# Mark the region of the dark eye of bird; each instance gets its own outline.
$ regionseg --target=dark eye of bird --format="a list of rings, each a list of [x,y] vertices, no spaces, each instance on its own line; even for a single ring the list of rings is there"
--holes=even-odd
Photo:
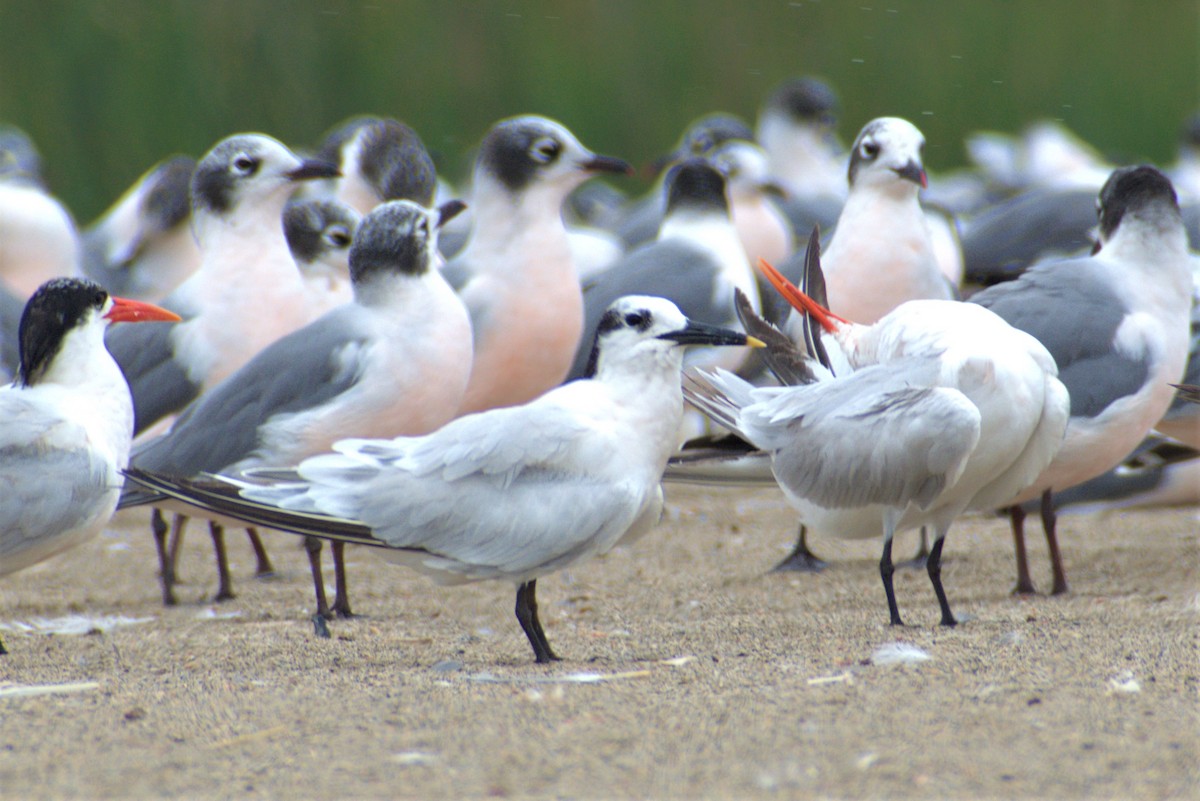
[[[248,156],[241,156],[234,160],[234,168],[240,173],[247,176],[252,175],[256,172],[259,166],[259,161]]]
[[[634,328],[644,328],[647,324],[647,316],[643,313],[630,313],[626,315],[625,320],[627,326]]]
[[[880,148],[878,144],[874,142],[864,142],[861,149],[863,156],[868,159],[874,159],[879,154]]]
[[[329,239],[336,247],[340,248],[348,246],[351,242],[351,237],[345,230],[334,230],[329,235]]]
[[[554,140],[543,140],[535,146],[534,154],[536,159],[544,163],[549,163],[555,160],[561,151],[561,147],[560,143]]]

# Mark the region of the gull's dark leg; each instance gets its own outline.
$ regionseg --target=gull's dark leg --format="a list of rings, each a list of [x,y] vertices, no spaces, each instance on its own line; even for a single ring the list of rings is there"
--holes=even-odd
[[[218,602],[230,600],[236,597],[232,590],[232,583],[229,570],[227,552],[225,547],[223,526],[210,521],[210,532],[217,561],[219,586],[214,601]]]
[[[791,571],[812,572],[819,572],[829,565],[810,551],[807,545],[807,528],[802,523],[799,528],[796,545],[791,553],[782,561],[773,568],[773,572]]]
[[[536,579],[520,585],[517,590],[515,614],[535,653],[535,659],[537,663],[544,663],[561,660],[550,647],[540,623],[538,616],[536,597]]]
[[[912,558],[897,565],[897,567],[906,568],[916,568],[927,567],[930,551],[927,528],[923,525],[920,530],[918,549]]]
[[[895,569],[892,559],[892,538],[888,536],[885,540],[879,565],[880,573],[884,586],[889,608],[891,625],[904,625],[899,613],[894,593],[893,576]]]
[[[1042,494],[1041,505],[1041,515],[1051,562],[1053,581],[1051,595],[1065,594],[1068,589],[1062,557],[1057,540],[1056,525],[1056,515],[1053,504],[1052,491],[1048,489]]]
[[[268,578],[274,575],[274,569],[264,545],[255,527],[249,527],[245,530],[256,556],[256,562],[255,577],[260,578]]]
[[[314,617],[325,619],[330,618],[330,610],[327,602],[321,565],[321,557],[322,543],[320,538],[309,536],[305,536],[305,547],[308,554],[313,581],[317,609]]]
[[[331,549],[337,583],[335,601],[330,611],[336,612],[340,617],[349,618],[354,616],[348,598],[348,589],[344,558],[345,543],[336,540],[331,543]]]
[[[151,524],[160,566],[160,582],[164,606],[176,606],[178,602],[173,589],[174,585],[174,568],[170,558],[168,543],[168,526],[161,510],[156,507],[152,509]]]
[[[942,614],[941,625],[946,626],[956,626],[957,622],[952,613],[941,581],[941,556],[945,537],[940,537],[935,542],[929,554],[927,561],[927,571],[936,593]]]
[[[169,544],[169,555],[172,583],[176,583],[178,579],[178,561],[188,520],[188,516],[177,513],[173,515],[172,528]]]
[[[1017,583],[1011,593],[1019,595],[1027,595],[1037,593],[1030,576],[1024,534],[1024,523],[1026,514],[1020,506],[1014,504],[1009,510],[1012,531],[1014,539],[1017,574]]]

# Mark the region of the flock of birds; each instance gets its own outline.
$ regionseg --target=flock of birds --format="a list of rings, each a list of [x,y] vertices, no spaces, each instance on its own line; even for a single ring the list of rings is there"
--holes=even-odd
[[[788,80],[767,98],[755,127],[724,113],[691,124],[647,195],[632,200],[593,176],[630,174],[626,161],[593,153],[560,123],[533,115],[500,120],[481,140],[469,186],[458,192],[441,179],[415,130],[395,120],[358,117],[336,128],[308,158],[263,133],[228,136],[197,161],[177,155],[153,167],[95,223],[80,230],[40,181],[37,151],[19,130],[0,131],[0,368],[13,382],[0,390],[0,577],[92,538],[119,508],[150,506],[165,604],[173,604],[177,552],[189,517],[206,518],[217,556],[220,600],[233,597],[224,529],[245,529],[262,575],[273,571],[259,528],[304,534],[314,582],[317,634],[334,615],[351,616],[343,547],[362,544],[445,583],[505,578],[516,585],[516,615],[539,663],[557,659],[537,615],[537,578],[642,535],[660,520],[663,481],[778,485],[799,514],[798,545],[782,568],[819,569],[807,537],[883,538],[880,568],[892,624],[903,623],[892,585],[894,534],[911,529],[933,534],[923,558],[946,626],[956,622],[941,581],[941,554],[949,528],[964,511],[1010,511],[1021,592],[1034,591],[1023,547],[1026,506],[1039,502],[1058,594],[1068,587],[1055,529],[1055,495],[1085,485],[1133,456],[1141,464],[1192,466],[1199,443],[1195,248],[1200,237],[1200,120],[1190,128],[1172,168],[1110,166],[1057,125],[1036,125],[1021,139],[978,136],[970,144],[977,168],[930,182],[922,160],[924,135],[907,120],[885,116],[866,123],[847,152],[836,139],[836,95],[819,79]],[[328,602],[321,559],[322,541],[331,540],[337,596]]]

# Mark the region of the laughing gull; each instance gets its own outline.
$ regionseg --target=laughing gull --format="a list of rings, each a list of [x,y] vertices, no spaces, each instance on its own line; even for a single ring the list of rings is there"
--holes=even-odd
[[[201,268],[163,302],[185,320],[175,327],[145,326],[113,329],[106,342],[130,384],[135,407],[135,433],[185,406],[205,387],[213,385],[236,370],[269,343],[313,319],[305,284],[288,249],[282,223],[283,208],[297,182],[336,175],[336,167],[325,162],[300,159],[277,140],[260,134],[241,134],[222,140],[200,161],[192,180],[192,222],[202,255]]]
[[[590,152],[561,124],[542,117],[524,116],[501,121],[485,136],[476,162],[470,199],[472,228],[468,242],[446,269],[464,278],[459,292],[471,316],[474,335],[474,368],[460,414],[523,403],[558,385],[566,377],[582,334],[583,302],[562,217],[563,202],[573,189],[598,172],[626,174],[629,170],[627,162]]]
[[[40,173],[40,159],[31,139],[18,129],[7,127],[0,131],[0,281],[24,302],[44,282],[55,277],[79,275],[80,247],[75,223],[69,211],[44,186]]]
[[[308,292],[310,308],[314,314],[323,313],[354,300],[348,259],[352,243],[362,216],[355,208],[336,200],[312,199],[294,199],[286,205],[283,215],[283,227],[289,250],[303,278]]]
[[[177,328],[152,325],[114,329],[106,336],[106,345],[128,381],[133,401],[135,434],[183,408],[205,388],[210,388],[238,369],[265,346],[309,322],[314,315],[309,292],[290,253],[283,229],[282,212],[291,192],[300,182],[337,175],[337,167],[325,162],[300,159],[279,141],[261,134],[240,134],[223,139],[203,157],[192,176],[192,226],[202,255],[201,266],[162,303],[185,319]],[[157,509],[151,519],[160,556],[165,553],[168,528]],[[220,559],[224,543],[214,542]],[[261,569],[265,552],[258,546]]]
[[[611,304],[622,296],[633,294],[654,295],[671,299],[691,319],[714,325],[728,325],[736,320],[733,302],[734,288],[740,288],[752,297],[755,309],[759,307],[756,281],[729,212],[725,176],[704,158],[689,158],[670,168],[665,184],[667,210],[656,241],[636,249],[584,287],[584,342],[590,343]],[[585,375],[592,347],[580,344],[571,367],[570,378]],[[721,364],[736,368],[742,357],[735,352]],[[689,360],[705,357],[694,351]]]
[[[161,161],[143,175],[103,214],[81,233],[83,273],[113,292],[152,301],[163,299],[199,268],[200,251],[189,225],[191,210],[190,185],[197,161],[189,156],[177,155]]]
[[[1069,401],[1049,352],[1032,337],[1007,325],[994,313],[955,301],[923,300],[906,302],[870,326],[852,324],[829,313],[764,264],[769,279],[797,309],[812,317],[826,333],[820,343],[836,373],[814,361],[805,385],[757,389],[728,372],[698,378],[687,397],[771,456],[773,473],[805,524],[816,531],[845,538],[884,537],[880,569],[893,626],[902,624],[892,586],[891,537],[901,528],[929,525],[935,534],[926,567],[940,604],[942,625],[956,624],[940,581],[940,556],[948,528],[964,510],[989,509],[1033,480],[1055,455],[1067,423]]]
[[[332,197],[350,206],[364,215],[381,203],[391,200],[408,199],[428,208],[434,201],[437,177],[434,164],[418,134],[410,126],[393,119],[364,116],[350,119],[327,134],[317,154],[317,158],[339,165],[341,176],[330,180]]]
[[[1152,166],[1122,168],[1113,172],[1099,194],[1099,252],[1087,258],[1041,264],[1027,270],[1020,278],[977,293],[970,300],[990,309],[1015,326],[1037,337],[1057,360],[1061,378],[1071,393],[1071,416],[1064,444],[1051,465],[1026,489],[1010,499],[1018,572],[1016,592],[1034,592],[1025,554],[1021,503],[1041,497],[1043,522],[1052,561],[1054,594],[1068,590],[1056,535],[1052,493],[1105,472],[1125,458],[1167,411],[1187,358],[1190,309],[1192,305],[1192,275],[1186,235],[1173,188],[1168,179]]]
[[[850,191],[822,261],[830,306],[840,315],[865,325],[873,323],[905,301],[917,299],[950,299],[955,293],[939,267],[931,233],[917,193],[928,183],[922,161],[924,135],[908,121],[893,117],[882,117],[865,124],[854,144],[848,167]]]
[[[133,480],[192,503],[262,525],[385,548],[385,556],[450,584],[496,578],[516,583],[516,615],[540,664],[557,659],[539,622],[535,592],[538,578],[642,535],[659,521],[663,502],[660,481],[681,420],[681,344],[746,345],[745,335],[690,322],[669,300],[634,296],[615,302],[599,330],[595,376],[561,386],[524,405],[463,416],[428,436],[387,440],[345,440],[335,445],[336,453],[309,458],[292,471],[271,471],[273,480],[261,487],[230,478],[230,483],[177,482],[138,470],[129,471]]]
[[[355,300],[267,347],[241,369],[203,395],[182,414],[170,432],[136,449],[131,463],[141,469],[175,477],[191,477],[206,472],[237,472],[256,467],[294,465],[307,457],[326,450],[341,438],[425,434],[452,419],[465,389],[471,366],[471,331],[465,308],[437,269],[436,234],[438,225],[463,208],[457,201],[433,212],[408,201],[393,201],[377,207],[365,219],[349,255]],[[330,617],[320,566],[319,541],[309,549],[319,618]],[[343,563],[336,549],[337,598],[331,611],[351,615]],[[150,503],[162,506],[163,496],[143,491],[126,491],[121,507]],[[222,561],[220,597],[232,597],[227,567]],[[210,523],[215,542],[221,539],[222,519]],[[164,577],[164,599],[171,592]]]
[[[314,313],[322,309],[331,310],[352,301],[354,297],[349,265],[350,247],[361,218],[357,211],[336,200],[311,199],[307,200],[293,199],[286,205],[283,216],[283,226],[289,249],[303,277]],[[169,530],[171,534],[167,554],[160,553],[160,578],[165,606],[178,603],[173,589],[176,582],[178,557],[186,525],[186,515],[176,514]],[[221,601],[233,597],[223,536],[214,536],[220,582],[216,598]],[[250,528],[247,532],[256,556],[255,576],[264,577],[274,574],[269,556],[256,530]],[[153,514],[156,532],[166,526],[157,507]],[[319,542],[313,546],[319,550]]]
[[[0,576],[17,571],[87,541],[101,530],[113,513],[123,481],[120,471],[127,465],[132,434],[132,409],[129,392],[119,369],[104,347],[103,331],[110,323],[179,319],[173,314],[150,304],[110,296],[100,285],[84,279],[54,279],[39,288],[26,304],[20,324],[20,363],[17,378],[11,385],[0,388],[0,564]]]

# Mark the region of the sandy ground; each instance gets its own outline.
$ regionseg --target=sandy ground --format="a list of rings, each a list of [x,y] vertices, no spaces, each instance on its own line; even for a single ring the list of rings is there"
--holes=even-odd
[[[835,565],[820,576],[768,573],[790,544],[791,517],[778,492],[669,488],[670,512],[661,528],[634,545],[539,582],[547,635],[566,662],[537,666],[512,614],[513,590],[499,583],[443,588],[360,550],[352,552],[351,589],[359,619],[334,622],[332,640],[317,639],[307,619],[312,601],[303,550],[288,534],[270,537],[279,580],[252,580],[253,557],[242,536],[230,534],[238,599],[215,608],[205,602],[216,588],[208,537],[194,527],[182,560],[181,607],[161,608],[145,512],[123,513],[103,538],[0,583],[0,617],[10,654],[0,658],[0,796],[7,798],[858,798],[1200,798],[1200,526],[1194,509],[1064,517],[1061,527],[1072,591],[1066,598],[1012,598],[1012,545],[1000,519],[971,518],[952,531],[943,578],[963,625],[939,628],[936,602],[923,570],[898,572],[897,592],[908,627],[890,628],[877,571],[877,543],[813,543]],[[82,636],[13,632],[12,624],[76,614],[146,620]],[[930,657],[918,663],[886,664],[879,648],[896,643],[914,645]],[[1033,543],[1036,579],[1049,583],[1040,534]],[[31,685],[45,694],[12,694]]]

